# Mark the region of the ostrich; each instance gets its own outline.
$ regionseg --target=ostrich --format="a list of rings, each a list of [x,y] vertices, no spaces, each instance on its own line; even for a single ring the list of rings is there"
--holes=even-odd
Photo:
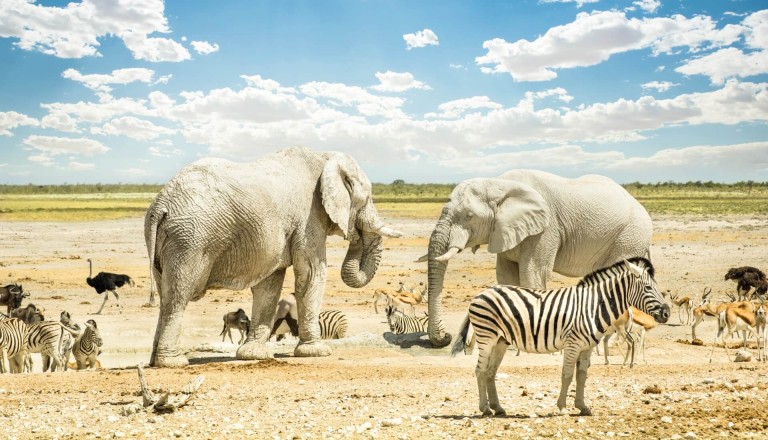
[[[106,292],[101,307],[96,313],[98,316],[101,312],[108,299],[109,292],[112,292],[117,302],[118,308],[122,307],[119,302],[119,297],[116,291],[117,288],[121,287],[127,283],[133,287],[134,283],[129,276],[121,274],[117,274],[105,272],[99,272],[96,276],[92,278],[92,262],[90,258],[88,259],[89,267],[89,276],[86,280],[87,284],[95,289],[98,294]]]
[[[733,268],[729,269],[725,276],[725,280],[733,280],[737,282],[737,291],[739,298],[746,298],[750,289],[754,287],[755,291],[752,293],[762,297],[768,290],[768,279],[762,271],[756,268],[749,266],[742,266],[744,267]]]

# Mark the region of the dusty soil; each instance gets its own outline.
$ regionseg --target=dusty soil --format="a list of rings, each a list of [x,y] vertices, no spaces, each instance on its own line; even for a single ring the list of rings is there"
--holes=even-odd
[[[250,313],[250,292],[213,291],[187,309],[182,345],[190,351],[191,365],[183,369],[145,369],[148,384],[155,390],[177,391],[200,374],[206,378],[191,404],[169,415],[134,410],[141,401],[136,364],[148,361],[158,310],[146,306],[149,282],[141,219],[78,223],[0,222],[0,282],[19,282],[32,293],[30,301],[44,307],[51,320],[67,309],[78,323],[95,318],[105,339],[100,370],[5,375],[0,386],[0,406],[6,438],[439,438],[602,438],[606,437],[661,438],[766,437],[765,401],[768,397],[768,367],[756,362],[730,363],[721,347],[715,350],[710,364],[716,322],[707,320],[696,329],[706,346],[690,346],[691,328],[678,322],[676,308],[670,323],[649,332],[644,361],[633,368],[624,367],[618,346],[604,366],[602,356],[593,356],[586,396],[595,416],[579,418],[570,395],[571,416],[555,416],[562,356],[508,353],[498,375],[499,392],[508,417],[479,418],[474,367],[477,355],[450,358],[447,351],[392,344],[384,316],[373,312],[373,289],[426,281],[426,265],[412,262],[424,253],[433,221],[390,218],[388,222],[405,233],[403,239],[386,239],[382,266],[373,282],[361,291],[348,288],[340,281],[338,270],[346,247],[340,239],[329,238],[329,277],[323,307],[343,310],[351,321],[350,337],[332,344],[333,355],[323,358],[293,358],[293,340],[273,344],[275,360],[248,362],[234,360],[235,345],[221,340],[222,315],[241,306]],[[704,287],[712,287],[716,299],[726,299],[724,292],[735,292],[735,284],[722,278],[729,267],[749,265],[768,270],[768,219],[672,217],[655,217],[653,256],[661,289],[699,300]],[[450,263],[445,295],[446,327],[455,331],[473,294],[494,281],[494,257],[484,251],[460,254]],[[93,315],[103,299],[84,283],[88,272],[87,258],[93,258],[95,269],[130,274],[137,286],[121,289],[122,314],[111,297],[101,316]],[[573,279],[553,275],[550,287],[574,283]],[[290,276],[284,292],[292,290]]]

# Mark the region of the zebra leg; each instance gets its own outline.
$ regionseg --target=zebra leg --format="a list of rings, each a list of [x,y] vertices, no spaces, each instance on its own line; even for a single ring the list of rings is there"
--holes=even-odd
[[[502,416],[506,415],[505,410],[501,407],[498,396],[495,380],[497,371],[509,346],[509,345],[501,341],[497,341],[491,352],[486,369],[487,391],[490,407],[494,412],[495,416]]]
[[[567,414],[566,408],[566,402],[568,390],[572,381],[577,360],[580,354],[580,347],[574,344],[570,344],[563,349],[563,364],[561,376],[561,388],[557,404],[560,413],[564,415]]]
[[[576,365],[576,388],[575,405],[580,411],[580,416],[591,416],[592,414],[590,408],[586,405],[584,400],[585,390],[585,385],[588,373],[588,369],[591,364],[591,349],[589,348],[580,353]]]
[[[487,376],[488,374],[489,352],[493,350],[485,344],[479,344],[479,353],[478,360],[475,371],[478,386],[479,400],[479,409],[484,417],[492,416],[492,412],[489,406],[488,401],[487,385],[488,383]]]

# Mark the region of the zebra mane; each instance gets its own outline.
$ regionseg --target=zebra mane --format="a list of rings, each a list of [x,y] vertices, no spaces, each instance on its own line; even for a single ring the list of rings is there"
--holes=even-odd
[[[602,276],[609,272],[614,271],[624,264],[624,260],[623,260],[613,264],[613,265],[605,268],[599,269],[585,276],[577,285],[580,286],[586,286],[599,281],[605,277]],[[652,279],[655,277],[655,270],[651,262],[647,259],[643,257],[633,257],[626,260],[629,262],[647,270]]]

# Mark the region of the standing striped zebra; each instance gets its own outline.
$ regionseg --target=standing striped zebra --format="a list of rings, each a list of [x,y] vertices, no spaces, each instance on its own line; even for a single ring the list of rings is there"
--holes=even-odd
[[[69,334],[77,334],[77,333],[63,326],[61,323],[53,321],[40,321],[27,326],[26,333],[26,348],[16,355],[20,363],[28,358],[28,366],[30,373],[32,369],[31,353],[40,353],[42,358],[42,371],[47,373],[49,366],[51,372],[56,371],[58,367],[64,368],[64,360],[62,354],[62,349]]]
[[[644,258],[632,258],[594,272],[588,275],[575,286],[553,290],[542,290],[510,286],[496,286],[483,290],[471,301],[468,314],[453,345],[452,356],[468,347],[470,351],[475,341],[467,342],[469,326],[473,327],[479,350],[478,362],[475,370],[478,386],[480,411],[485,416],[506,414],[499,402],[495,381],[495,375],[508,347],[514,345],[525,352],[540,353],[564,352],[560,393],[557,405],[561,413],[565,412],[566,396],[576,368],[576,406],[582,415],[592,415],[584,400],[584,391],[592,349],[616,320],[631,306],[651,315],[659,323],[667,322],[671,310],[658,290],[652,264]]]
[[[324,310],[319,312],[318,319],[319,322],[321,339],[340,339],[345,337],[348,327],[347,317],[340,311],[336,310]]]
[[[103,343],[98,330],[96,322],[90,318],[85,324],[85,328],[82,333],[75,341],[71,350],[77,364],[77,369],[80,370],[97,366],[97,357],[100,352],[100,348]]]
[[[0,321],[0,349],[5,351],[3,356],[7,356],[9,363],[9,369],[11,373],[22,373],[22,360],[17,357],[18,353],[23,352],[26,347],[26,324],[22,321],[16,318],[7,318]],[[0,360],[3,372],[5,372],[4,360]]]
[[[393,306],[393,305],[386,306],[386,314],[389,326],[391,331],[396,334],[427,332],[428,316],[426,313],[423,317],[412,317],[407,315]]]

